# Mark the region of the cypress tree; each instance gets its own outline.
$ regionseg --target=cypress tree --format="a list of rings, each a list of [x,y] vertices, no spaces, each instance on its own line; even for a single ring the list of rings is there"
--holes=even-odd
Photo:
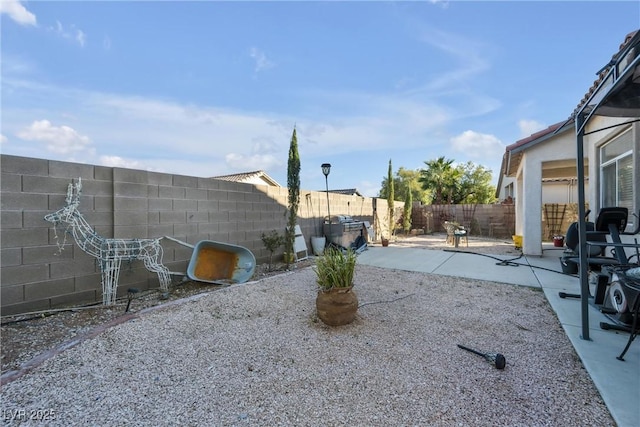
[[[288,197],[288,210],[287,227],[285,233],[285,262],[288,267],[294,256],[295,228],[297,221],[297,215],[300,197],[300,160],[298,151],[297,136],[295,126],[291,138],[288,159],[287,177]]]
[[[394,227],[394,185],[392,169],[392,162],[390,158],[388,169],[388,180],[389,186],[387,198],[388,205],[389,227],[389,236],[393,235]]]
[[[412,217],[412,194],[411,189],[407,186],[404,205],[403,216],[403,228],[406,235],[411,230]]]

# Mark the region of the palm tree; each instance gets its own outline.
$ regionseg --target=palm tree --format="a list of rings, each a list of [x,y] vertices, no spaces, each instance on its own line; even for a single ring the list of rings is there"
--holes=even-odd
[[[413,200],[428,204],[431,200],[431,196],[430,192],[423,189],[421,184],[419,181],[420,173],[419,169],[407,169],[403,167],[400,167],[393,178],[394,192],[395,195],[402,194],[406,194],[407,190],[411,191]],[[386,199],[387,197],[389,187],[388,182],[388,178],[384,177],[381,183],[381,187],[378,196],[380,198]]]
[[[453,161],[442,156],[435,160],[425,161],[426,168],[420,170],[420,176],[419,180],[425,190],[430,190],[433,196],[432,204],[447,204],[452,197],[455,186],[455,168],[452,167]]]

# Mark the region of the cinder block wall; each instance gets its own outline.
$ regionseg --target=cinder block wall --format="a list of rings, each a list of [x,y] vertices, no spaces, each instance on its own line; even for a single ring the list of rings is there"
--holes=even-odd
[[[27,312],[102,300],[101,275],[98,263],[75,244],[71,235],[61,230],[56,234],[51,224],[44,220],[44,216],[64,207],[68,184],[80,177],[83,183],[79,210],[98,234],[110,238],[154,238],[169,236],[190,244],[205,240],[216,240],[244,246],[253,252],[259,264],[267,262],[269,255],[261,239],[262,234],[274,230],[283,233],[286,226],[287,189],[152,172],[2,155],[0,159],[1,183],[0,203],[1,209],[0,251],[1,307],[3,315]],[[301,190],[301,197],[298,222],[302,229],[310,252],[310,237],[319,233],[322,219],[327,215],[327,194],[323,192]],[[376,224],[373,199],[329,193],[331,215],[347,215]],[[140,261],[126,262],[122,263],[117,295],[123,296],[129,286],[144,290],[159,287],[157,276],[148,272]],[[190,248],[165,239],[161,243],[164,250],[164,264],[172,271],[185,273],[192,253]],[[61,252],[57,246],[66,240]],[[282,249],[275,255],[282,256]]]

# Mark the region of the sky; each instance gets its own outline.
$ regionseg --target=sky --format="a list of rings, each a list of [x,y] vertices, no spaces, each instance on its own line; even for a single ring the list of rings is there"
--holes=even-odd
[[[174,1],[34,1],[0,0],[1,62],[1,111],[0,150],[4,154],[204,177],[263,170],[282,185],[287,185],[287,161],[292,132],[296,128],[301,164],[301,189],[312,190],[357,188],[364,196],[377,196],[391,159],[393,170],[425,168],[425,162],[442,156],[457,163],[472,162],[492,170],[495,185],[506,146],[569,117],[628,33],[640,29],[640,1],[420,1],[398,2],[366,1],[260,1],[254,2]],[[333,165],[326,181],[320,166],[323,162]]]

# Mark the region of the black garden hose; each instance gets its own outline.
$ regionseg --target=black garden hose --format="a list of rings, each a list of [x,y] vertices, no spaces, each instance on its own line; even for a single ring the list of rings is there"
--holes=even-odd
[[[525,256],[522,254],[517,257],[509,259],[503,260],[497,257],[486,254],[474,252],[460,250],[448,249],[444,249],[445,252],[460,253],[476,255],[484,256],[498,261],[495,265],[506,266],[510,266],[514,267],[523,266],[544,270],[560,274],[572,276],[571,274],[562,272],[544,267],[536,266],[529,264],[527,264],[513,262]]]

